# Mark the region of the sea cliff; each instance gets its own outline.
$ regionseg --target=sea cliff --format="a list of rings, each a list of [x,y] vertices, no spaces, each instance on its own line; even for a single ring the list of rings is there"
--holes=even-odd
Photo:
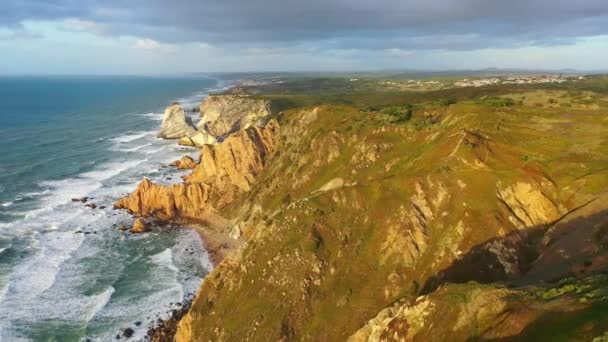
[[[351,106],[327,105],[290,109],[280,113],[269,113],[270,104],[246,96],[209,99],[201,106],[202,128],[225,139],[217,144],[202,146],[199,161],[181,185],[163,186],[144,180],[133,194],[118,201],[115,207],[155,219],[202,223],[203,237],[213,231],[236,241],[204,281],[190,309],[180,321],[174,338],[179,341],[287,340],[366,341],[390,340],[431,341],[514,338],[531,335],[536,327],[558,323],[556,316],[565,315],[582,320],[604,304],[606,277],[598,272],[608,267],[606,241],[608,218],[607,123],[595,111],[560,112],[522,106],[498,109],[480,102],[419,105],[406,120],[387,111],[371,111]],[[601,333],[601,323],[590,330],[589,337]],[[593,133],[582,135],[575,132],[592,128]],[[579,333],[574,327],[563,334]]]

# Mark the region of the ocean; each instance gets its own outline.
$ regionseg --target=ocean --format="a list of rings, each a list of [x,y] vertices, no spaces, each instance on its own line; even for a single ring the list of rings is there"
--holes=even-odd
[[[133,220],[128,214],[111,209],[113,202],[133,190],[144,177],[163,184],[178,183],[184,171],[161,167],[187,154],[196,156],[198,151],[178,146],[176,142],[156,138],[163,110],[170,102],[178,101],[186,108],[195,108],[208,92],[226,87],[228,80],[200,77],[22,77],[0,78],[0,341],[112,341],[128,327],[136,331],[131,340],[140,340],[159,318],[166,318],[188,298],[194,295],[201,281],[212,267],[199,236],[193,231],[176,227],[155,227],[151,233],[135,235],[116,229],[122,224],[129,225]],[[70,199],[86,196],[99,207],[92,209]]]

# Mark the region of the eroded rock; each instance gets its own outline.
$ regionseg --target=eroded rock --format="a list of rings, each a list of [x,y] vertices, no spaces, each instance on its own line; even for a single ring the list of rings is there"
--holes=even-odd
[[[195,134],[191,136],[181,138],[177,144],[185,146],[202,147],[205,145],[212,145],[217,143],[217,139],[209,133],[200,131]]]
[[[144,233],[148,231],[149,229],[148,224],[141,218],[136,218],[132,227],[130,230],[131,233],[139,234],[140,233]]]
[[[272,119],[265,127],[252,127],[234,134],[218,145],[204,145],[201,151],[201,159],[199,164],[194,170],[192,174],[186,177],[186,183],[199,183],[212,181],[223,178],[228,178],[229,182],[244,191],[248,191],[259,173],[273,156],[277,150],[279,124]]]
[[[526,182],[517,182],[517,183],[504,187],[499,184],[497,186],[497,197],[502,203],[506,205],[511,214],[508,219],[517,227],[521,229],[536,226],[548,224],[556,220],[563,214],[562,209],[557,206],[548,196],[545,189],[539,185]]]
[[[209,95],[200,106],[201,120],[198,125],[198,130],[207,132],[213,136],[226,136],[227,134],[248,128],[259,123],[260,120],[271,114],[271,105],[269,100],[259,99],[244,95]]]
[[[178,103],[174,103],[165,109],[160,130],[158,134],[158,138],[169,139],[179,139],[181,138],[195,135],[197,132],[191,121],[186,117],[183,109]]]
[[[191,169],[195,168],[198,164],[194,159],[188,156],[184,156],[179,160],[173,161],[170,165],[175,167],[179,169]]]

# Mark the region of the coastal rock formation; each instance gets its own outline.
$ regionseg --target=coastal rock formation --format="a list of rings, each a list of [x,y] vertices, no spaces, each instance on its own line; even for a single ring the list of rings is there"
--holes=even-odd
[[[191,175],[185,177],[185,183],[176,185],[166,186],[155,184],[146,178],[141,182],[133,193],[121,199],[115,203],[114,208],[127,210],[131,213],[146,217],[154,217],[161,220],[187,220],[201,222],[212,220],[217,209],[222,208],[231,203],[243,192],[248,191],[258,175],[273,157],[277,148],[279,127],[276,121],[271,121],[264,127],[252,127],[234,134],[227,138],[223,143],[215,145],[205,145],[201,152],[201,162],[195,166]],[[190,167],[194,161],[186,157],[180,161],[180,166],[185,162]]]
[[[146,178],[138,186],[134,192],[130,195],[121,199],[114,204],[114,209],[125,209],[131,213],[146,217],[153,217],[165,221],[181,219],[190,219],[202,221],[214,210],[213,206],[209,204],[209,200],[214,194],[212,187],[207,184],[200,183],[194,184],[183,184],[167,186],[155,184]]]
[[[158,137],[165,139],[179,139],[181,138],[195,135],[197,132],[192,122],[186,117],[183,109],[178,103],[174,103],[167,107],[164,113]]]
[[[136,218],[132,227],[130,230],[131,233],[139,234],[140,233],[144,233],[148,231],[149,229],[148,224],[141,218]]]
[[[178,144],[184,146],[192,146],[201,148],[205,145],[211,145],[217,143],[217,139],[209,134],[205,132],[200,132],[200,131],[195,134],[191,136],[184,137],[179,140]]]
[[[245,95],[209,95],[203,102],[200,107],[201,120],[198,125],[198,130],[206,132],[215,137],[224,137],[231,133],[248,128],[253,125],[259,124],[261,120],[271,115],[271,104],[269,100],[262,99],[258,99]]]
[[[223,178],[229,179],[229,183],[234,185],[244,191],[248,191],[259,173],[274,156],[277,150],[279,125],[275,120],[271,120],[265,127],[254,126],[231,135],[219,145],[204,145],[201,151],[201,157],[199,165],[193,170],[192,174],[185,178],[186,182],[190,183],[213,182]]]
[[[191,169],[195,168],[198,164],[194,159],[189,156],[184,156],[179,160],[173,161],[170,165],[175,167],[179,169]]]

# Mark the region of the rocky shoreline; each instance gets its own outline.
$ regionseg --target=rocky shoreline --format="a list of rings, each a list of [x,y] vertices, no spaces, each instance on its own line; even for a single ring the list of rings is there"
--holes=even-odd
[[[193,297],[183,301],[181,309],[175,309],[171,311],[171,317],[167,319],[163,320],[159,319],[154,327],[150,328],[147,333],[145,339],[146,341],[155,342],[173,342],[175,334],[176,334],[179,322],[186,313],[187,313],[191,306],[193,301]]]
[[[230,237],[229,233],[225,231],[215,230],[211,230],[206,226],[198,224],[187,224],[187,228],[195,230],[199,235],[214,267],[218,266],[223,259],[240,246],[240,242]],[[171,310],[171,317],[163,320],[159,319],[156,325],[150,328],[146,335],[146,341],[155,342],[173,342],[177,331],[180,320],[189,312],[194,300],[194,296],[183,301],[181,308]]]
[[[113,208],[126,210],[135,217],[130,233],[144,233],[148,231],[146,220],[165,223],[178,223],[186,228],[195,230],[199,234],[212,263],[216,266],[243,243],[241,230],[219,215],[217,211],[234,201],[240,194],[249,190],[257,174],[276,150],[274,141],[279,126],[269,118],[271,114],[269,101],[254,100],[242,95],[210,95],[195,112],[201,112],[201,122],[196,126],[185,114],[185,110],[177,103],[173,103],[165,110],[158,138],[177,140],[179,144],[201,148],[199,160],[186,156],[169,164],[177,169],[192,170],[191,174],[184,177],[182,183],[169,186],[155,184],[145,178],[133,193],[117,201]],[[192,306],[193,297],[182,302],[181,308],[172,310],[168,319],[158,321],[147,333],[145,339],[156,342],[173,341],[179,322]],[[129,338],[133,331],[123,331],[123,337]]]

